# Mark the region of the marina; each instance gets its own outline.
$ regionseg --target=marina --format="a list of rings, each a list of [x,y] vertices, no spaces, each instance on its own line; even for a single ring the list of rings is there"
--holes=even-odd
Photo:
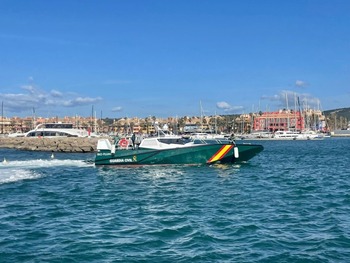
[[[350,1],[343,0],[335,1],[208,1],[188,0],[166,1],[6,1],[1,1],[0,158],[0,263],[302,263],[347,263],[350,258],[350,183],[349,175],[350,143],[349,70]]]
[[[32,152],[0,148],[0,159],[6,156],[7,164],[0,163],[0,194],[1,202],[0,254],[3,262],[26,262],[35,261],[58,262],[75,260],[93,262],[109,261],[136,262],[141,258],[147,262],[280,262],[281,257],[286,262],[341,262],[350,256],[349,246],[350,222],[347,215],[350,210],[348,168],[349,152],[344,150],[350,148],[350,140],[346,138],[331,138],[317,141],[260,141],[265,150],[244,164],[197,166],[186,165],[127,167],[122,168],[96,166],[85,161],[94,157],[95,153],[55,153],[54,158],[48,152]]]

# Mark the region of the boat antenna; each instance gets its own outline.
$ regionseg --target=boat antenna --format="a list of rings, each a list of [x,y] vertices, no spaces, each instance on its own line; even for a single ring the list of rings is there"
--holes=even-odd
[[[1,132],[3,135],[4,131],[4,118],[3,105],[3,100],[2,102],[2,132]]]
[[[93,121],[94,115],[94,106],[92,105],[91,120],[91,129],[93,133],[94,131],[93,132],[94,125]]]
[[[201,132],[203,132],[203,109],[201,101],[200,102],[200,111],[201,115],[200,119],[201,127]]]
[[[285,94],[286,98],[286,102],[287,112],[287,130],[290,130],[290,126],[289,111],[288,96],[287,91]]]
[[[32,128],[34,129],[36,125],[35,124],[35,109],[33,106],[33,124]]]
[[[297,99],[299,111],[299,122],[297,123],[300,123],[300,132],[302,129],[302,115],[301,110],[300,99],[298,95]]]

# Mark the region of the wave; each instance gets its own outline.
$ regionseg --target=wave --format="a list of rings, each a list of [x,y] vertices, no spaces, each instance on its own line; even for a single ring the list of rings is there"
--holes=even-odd
[[[42,176],[39,172],[34,169],[44,168],[64,167],[62,166],[70,167],[90,167],[95,165],[82,160],[74,160],[68,159],[64,160],[54,159],[50,160],[38,159],[34,159],[36,160],[10,161],[5,160],[0,163],[0,184],[14,182],[29,179],[36,179]]]
[[[36,160],[31,160],[17,161],[19,160],[11,161],[3,161],[0,165],[0,169],[3,168],[15,167],[32,168],[52,167],[61,166],[68,166],[85,167],[94,165],[83,160],[75,160],[67,159],[63,160],[55,159],[50,160],[40,159],[34,159]]]
[[[38,173],[34,171],[21,169],[1,169],[0,176],[0,184],[9,183],[23,180],[28,179],[35,179],[40,177],[41,175]]]

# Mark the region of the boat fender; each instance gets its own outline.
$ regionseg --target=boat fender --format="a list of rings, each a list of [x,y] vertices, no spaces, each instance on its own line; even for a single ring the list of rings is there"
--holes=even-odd
[[[236,159],[239,158],[239,152],[238,147],[234,147],[234,156]]]
[[[127,139],[126,138],[122,138],[119,142],[119,146],[124,147],[122,148],[127,148],[129,143]]]
[[[111,150],[111,154],[115,154],[115,152],[116,148],[115,145],[112,145]]]

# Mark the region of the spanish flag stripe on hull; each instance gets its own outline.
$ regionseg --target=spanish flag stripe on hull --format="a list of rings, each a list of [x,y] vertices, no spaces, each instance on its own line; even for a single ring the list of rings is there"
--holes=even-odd
[[[227,153],[228,152],[233,148],[233,145],[225,145],[221,147],[207,162],[207,163],[211,163],[219,160],[224,157]]]

